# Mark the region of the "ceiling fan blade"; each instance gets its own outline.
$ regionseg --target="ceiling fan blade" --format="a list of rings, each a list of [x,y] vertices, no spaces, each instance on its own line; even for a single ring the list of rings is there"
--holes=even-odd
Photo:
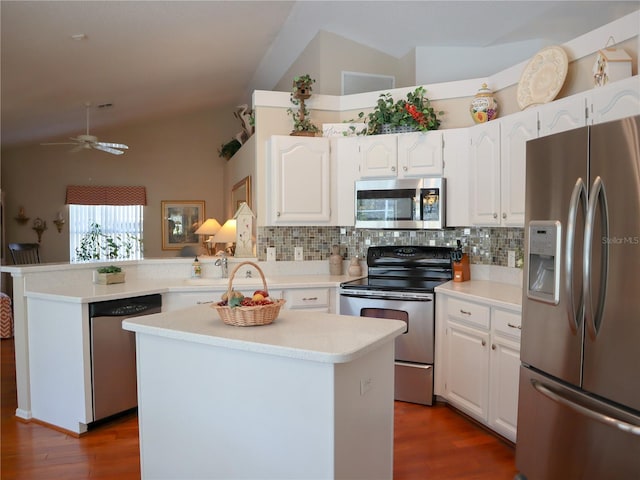
[[[122,155],[124,152],[117,150],[116,149],[101,145],[102,144],[98,143],[93,145],[93,148],[109,153],[116,155]]]
[[[97,142],[97,145],[101,145],[99,146],[114,148],[125,149],[125,150],[129,148],[127,145],[119,143],[103,142]]]
[[[50,142],[46,143],[42,143],[39,145],[74,145],[78,143],[76,142]]]

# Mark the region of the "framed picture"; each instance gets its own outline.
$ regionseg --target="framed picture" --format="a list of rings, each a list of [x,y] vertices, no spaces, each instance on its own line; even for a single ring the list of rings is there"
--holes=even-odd
[[[179,250],[186,246],[191,246],[198,247],[200,243],[199,235],[196,235],[195,232],[203,222],[205,217],[205,201],[161,201],[162,223],[162,250]]]
[[[232,187],[231,194],[231,210],[230,215],[233,216],[236,212],[242,202],[246,202],[249,208],[252,208],[251,201],[251,176],[247,176],[238,182]]]

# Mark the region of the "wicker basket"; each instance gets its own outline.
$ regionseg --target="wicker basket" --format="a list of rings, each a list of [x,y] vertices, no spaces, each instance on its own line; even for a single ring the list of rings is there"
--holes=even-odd
[[[271,304],[255,306],[241,306],[231,307],[227,305],[222,306],[215,304],[211,305],[218,313],[225,324],[236,326],[252,326],[267,325],[273,322],[277,317],[281,307],[287,302],[283,299],[277,299]],[[264,274],[258,265],[250,261],[246,261],[238,264],[229,277],[227,296],[231,294],[234,277],[239,268],[245,265],[249,265],[255,268],[261,276],[264,291],[268,291]]]

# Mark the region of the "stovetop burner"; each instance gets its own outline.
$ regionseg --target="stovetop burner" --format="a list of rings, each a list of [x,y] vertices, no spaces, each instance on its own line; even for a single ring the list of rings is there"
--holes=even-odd
[[[378,290],[383,291],[408,291],[433,292],[435,287],[452,279],[453,275],[453,269],[451,255],[453,248],[445,247],[419,246],[379,246],[369,248],[367,254],[368,276],[340,284],[342,289]]]

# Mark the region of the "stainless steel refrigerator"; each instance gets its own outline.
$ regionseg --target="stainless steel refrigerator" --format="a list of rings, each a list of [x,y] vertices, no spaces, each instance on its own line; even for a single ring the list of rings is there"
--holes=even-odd
[[[523,312],[516,462],[520,477],[530,480],[579,479],[640,479],[640,115],[622,120],[576,129],[527,142],[526,172],[525,259],[523,290]]]

